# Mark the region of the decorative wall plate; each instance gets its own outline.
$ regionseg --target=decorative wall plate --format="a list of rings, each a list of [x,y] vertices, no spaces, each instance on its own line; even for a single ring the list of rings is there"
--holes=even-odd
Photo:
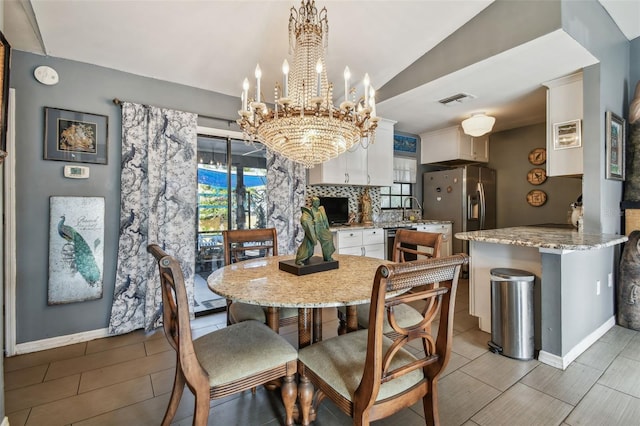
[[[541,168],[533,168],[528,172],[527,177],[527,181],[532,184],[535,185],[539,185],[545,182],[547,178],[546,171],[545,169]]]
[[[544,148],[535,148],[529,153],[528,158],[530,163],[534,165],[540,165],[545,163],[546,161],[546,149]]]
[[[530,191],[527,195],[527,202],[532,206],[537,207],[541,206],[545,204],[547,200],[547,195],[544,191],[538,190],[536,190],[538,189]]]

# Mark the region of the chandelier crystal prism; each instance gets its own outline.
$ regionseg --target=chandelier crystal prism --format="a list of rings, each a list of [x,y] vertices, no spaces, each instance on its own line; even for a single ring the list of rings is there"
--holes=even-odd
[[[325,54],[328,43],[328,23],[326,6],[319,13],[313,0],[302,0],[299,8],[291,7],[289,22],[289,44],[293,51],[293,65],[291,69],[286,59],[283,64],[283,85],[276,84],[274,92],[274,105],[271,109],[262,101],[261,86],[262,72],[258,64],[255,71],[256,85],[254,98],[249,99],[249,81],[245,78],[243,84],[242,105],[237,122],[242,129],[245,140],[262,142],[268,149],[308,168],[336,157],[365,139],[367,144],[375,142],[375,130],[379,120],[375,111],[375,91],[370,85],[368,74],[364,79],[364,95],[356,101],[355,90],[349,86],[350,72],[347,66],[344,72],[344,101],[336,108],[333,104],[333,85],[328,81]]]

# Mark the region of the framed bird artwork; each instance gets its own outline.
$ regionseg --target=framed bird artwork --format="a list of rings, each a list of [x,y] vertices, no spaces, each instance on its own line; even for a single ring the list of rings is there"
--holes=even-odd
[[[48,305],[53,305],[92,300],[101,298],[103,293],[104,245],[104,226],[105,204],[104,197],[81,197],[51,196],[50,201]]]

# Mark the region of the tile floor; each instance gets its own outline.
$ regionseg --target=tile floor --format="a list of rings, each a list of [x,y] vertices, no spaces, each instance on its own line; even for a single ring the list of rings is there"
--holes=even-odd
[[[476,319],[468,315],[468,283],[464,280],[460,282],[454,326],[455,334],[450,362],[440,382],[440,418],[443,425],[640,425],[640,333],[615,326],[564,371],[533,361],[518,361],[488,352],[486,343],[491,337],[478,329]],[[166,407],[173,378],[174,353],[160,330],[151,333],[137,332],[5,359],[5,409],[11,425],[159,425]],[[282,425],[283,411],[277,394],[260,388],[255,396],[248,392],[212,402],[209,424],[224,425]],[[423,425],[422,404],[418,404],[376,424],[385,425]],[[319,411],[316,425],[349,425],[351,421],[329,401],[324,401]],[[193,322],[194,336],[224,326],[225,317],[223,313],[198,318]],[[186,389],[174,425],[190,425],[194,398]],[[324,339],[335,335],[337,327],[335,309],[325,309],[324,314]],[[293,326],[280,331],[295,345],[298,337]]]

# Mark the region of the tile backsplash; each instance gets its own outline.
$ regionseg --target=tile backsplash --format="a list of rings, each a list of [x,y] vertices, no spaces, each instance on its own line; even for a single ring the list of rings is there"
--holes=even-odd
[[[380,205],[380,191],[379,187],[347,186],[314,185],[312,186],[306,186],[306,197],[305,202],[307,207],[311,206],[311,200],[313,196],[324,197],[348,197],[349,201],[349,213],[356,213],[356,218],[359,223],[361,216],[361,209],[360,202],[365,189],[368,188],[371,199],[372,211],[374,222],[380,221],[381,212]]]
[[[366,187],[360,186],[341,186],[319,185],[306,186],[306,196],[305,203],[307,207],[311,207],[311,200],[313,196],[324,197],[348,197],[349,201],[349,213],[355,212],[357,222],[360,222],[361,216],[361,207],[360,202],[363,194]],[[394,222],[402,220],[402,209],[382,210],[380,206],[380,187],[368,187],[370,196],[372,201],[372,214],[374,222]]]

